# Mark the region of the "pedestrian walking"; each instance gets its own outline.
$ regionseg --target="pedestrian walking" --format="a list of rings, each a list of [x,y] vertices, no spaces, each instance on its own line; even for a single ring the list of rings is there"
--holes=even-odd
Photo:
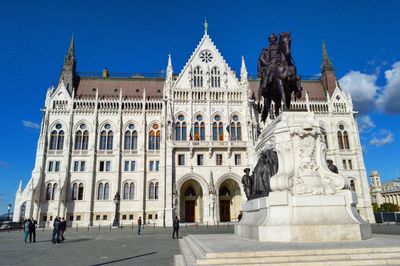
[[[59,235],[60,233],[60,222],[59,217],[56,217],[54,220],[53,225],[53,229],[52,240],[53,244],[60,243]]]
[[[60,223],[60,237],[61,241],[64,241],[65,240],[64,235],[65,230],[66,232],[66,219],[65,221],[64,217],[62,217]]]
[[[36,242],[36,231],[37,221],[32,218],[31,217],[31,221],[29,231],[29,237],[30,243],[32,242],[32,238],[33,238],[33,242]]]
[[[141,233],[142,220],[140,216],[137,222],[138,224],[138,229],[137,234],[140,235]]]
[[[27,243],[27,241],[30,231],[30,219],[26,220],[28,219],[24,219],[23,225],[24,231],[24,242]]]
[[[176,234],[176,238],[179,239],[179,225],[180,221],[178,217],[179,216],[175,216],[175,217],[173,221],[173,239],[175,239],[175,232]]]

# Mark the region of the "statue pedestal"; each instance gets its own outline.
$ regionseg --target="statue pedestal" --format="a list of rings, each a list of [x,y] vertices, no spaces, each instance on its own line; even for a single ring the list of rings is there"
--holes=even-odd
[[[277,152],[278,158],[278,172],[270,178],[270,187],[272,191],[268,196],[249,200],[243,204],[243,216],[239,224],[235,225],[235,235],[260,241],[279,242],[326,242],[363,240],[371,237],[370,225],[362,220],[355,207],[357,203],[356,194],[349,190],[348,179],[329,171],[326,164],[326,147],[321,136],[318,123],[312,112],[283,112],[261,133],[255,149],[258,157],[267,150],[273,150]]]

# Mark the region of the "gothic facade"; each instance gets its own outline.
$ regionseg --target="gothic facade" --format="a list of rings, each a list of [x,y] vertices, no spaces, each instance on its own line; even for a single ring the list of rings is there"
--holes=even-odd
[[[371,194],[372,203],[376,203],[379,206],[384,203],[391,203],[400,206],[400,178],[394,179],[392,181],[381,183],[380,176],[377,170],[372,171],[370,176],[371,178],[370,192]]]
[[[179,75],[174,73],[169,56],[165,78],[140,76],[114,77],[105,70],[98,76],[85,76],[76,72],[76,65],[73,38],[65,59],[58,85],[49,89],[46,95],[34,169],[27,185],[23,187],[21,183],[16,195],[14,220],[31,216],[37,219],[41,226],[48,226],[55,216],[64,216],[70,225],[109,225],[114,219],[116,207],[113,199],[118,191],[120,195],[119,216],[121,224],[131,224],[141,216],[146,222],[161,225],[171,225],[173,215],[178,215],[182,221],[204,223],[236,221],[240,212],[242,203],[245,199],[241,178],[244,168],[255,166],[254,147],[257,140],[258,121],[254,112],[254,92],[258,90],[259,80],[249,78],[243,57],[239,78],[230,68],[206,32]],[[351,97],[342,90],[337,82],[332,65],[323,44],[322,76],[319,80],[302,80],[303,98],[292,102],[292,109],[314,112],[319,119],[327,149],[327,159],[331,159],[338,166],[340,174],[347,177],[358,197],[358,210],[366,220],[374,220],[359,135],[355,119]]]

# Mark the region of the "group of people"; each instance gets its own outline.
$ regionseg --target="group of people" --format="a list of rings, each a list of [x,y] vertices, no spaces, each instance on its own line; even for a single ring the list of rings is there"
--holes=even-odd
[[[29,237],[29,241],[31,244],[33,239],[33,242],[36,242],[36,233],[37,221],[32,218],[28,218],[30,219],[25,219],[23,224],[24,228],[24,242],[27,243],[28,235]]]
[[[53,229],[52,240],[53,244],[56,244],[61,242],[65,240],[64,235],[65,230],[66,232],[66,221],[63,216],[61,219],[60,217],[56,217],[54,220],[53,225]]]

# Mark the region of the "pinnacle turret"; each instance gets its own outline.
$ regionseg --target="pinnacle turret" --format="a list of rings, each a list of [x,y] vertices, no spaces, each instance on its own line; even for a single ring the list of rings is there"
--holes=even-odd
[[[327,50],[325,41],[323,39],[322,44],[322,63],[321,68],[322,72],[327,71],[333,71],[333,65],[329,57]]]
[[[74,36],[72,33],[72,35],[69,47],[67,53],[64,58],[64,62],[61,74],[59,79],[58,86],[63,81],[68,91],[71,95],[74,87],[74,83],[76,74],[76,64],[74,46]]]
[[[168,61],[166,73],[167,80],[172,80],[173,70],[171,56],[171,54],[169,54],[168,57]]]
[[[243,81],[247,80],[247,76],[248,74],[247,69],[245,63],[244,56],[242,56],[241,69],[240,78],[241,76],[241,81]]]

